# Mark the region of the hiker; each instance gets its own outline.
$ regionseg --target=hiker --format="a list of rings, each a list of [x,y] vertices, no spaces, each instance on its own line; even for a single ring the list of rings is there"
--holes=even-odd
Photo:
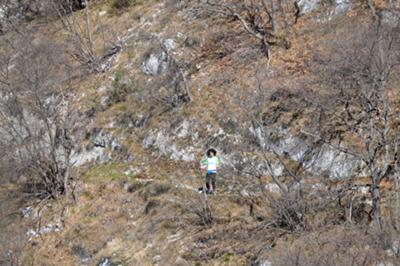
[[[217,152],[215,149],[211,148],[206,153],[207,158],[201,161],[201,169],[207,170],[205,180],[206,178],[206,193],[210,193],[211,194],[215,193],[216,189],[216,180],[217,170],[219,169],[220,161],[218,157],[217,156]]]

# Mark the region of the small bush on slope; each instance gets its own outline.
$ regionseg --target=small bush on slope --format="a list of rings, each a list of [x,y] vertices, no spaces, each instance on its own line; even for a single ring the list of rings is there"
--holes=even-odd
[[[134,5],[138,1],[134,0],[113,0],[111,5],[113,9],[115,9],[119,10],[128,8]]]

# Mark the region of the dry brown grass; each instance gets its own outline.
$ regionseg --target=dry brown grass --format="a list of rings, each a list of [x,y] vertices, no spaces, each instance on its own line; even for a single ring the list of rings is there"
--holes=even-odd
[[[213,225],[204,227],[192,207],[202,204],[202,196],[189,189],[178,189],[174,187],[178,183],[190,186],[195,189],[201,185],[195,166],[152,156],[140,143],[147,129],[162,127],[172,122],[171,116],[197,119],[201,125],[214,124],[231,114],[240,112],[232,96],[238,90],[245,94],[251,91],[254,86],[255,68],[266,66],[266,60],[260,54],[256,43],[245,34],[239,34],[240,28],[210,20],[187,22],[171,9],[162,9],[161,13],[144,32],[160,34],[161,38],[174,37],[177,32],[185,32],[189,37],[199,39],[199,47],[190,48],[190,53],[182,55],[184,59],[190,59],[191,52],[201,65],[200,70],[192,75],[191,87],[194,100],[175,113],[169,113],[153,117],[146,128],[136,131],[109,129],[117,134],[135,157],[131,167],[140,169],[141,175],[128,178],[122,173],[130,167],[126,164],[100,168],[101,173],[92,170],[89,180],[82,178],[75,203],[68,205],[63,232],[44,235],[38,245],[25,247],[26,264],[41,265],[77,265],[81,263],[73,251],[73,246],[81,246],[92,256],[90,264],[94,265],[104,256],[110,257],[127,265],[154,265],[154,256],[161,255],[163,265],[246,265],[259,262],[261,258],[272,262],[276,265],[352,265],[361,265],[367,257],[368,263],[383,260],[387,254],[378,244],[368,245],[370,241],[380,243],[379,236],[365,233],[368,227],[344,227],[343,218],[336,224],[332,222],[336,219],[338,210],[336,205],[310,217],[310,231],[293,234],[283,229],[270,226],[271,210],[259,196],[246,198],[233,193],[229,195],[223,186],[220,194],[210,197],[210,204],[214,217]],[[270,89],[285,88],[290,93],[303,90],[312,78],[308,69],[313,50],[318,48],[322,39],[331,40],[337,36],[326,28],[314,24],[311,17],[303,17],[294,28],[291,50],[274,49],[270,65],[275,74],[270,82]],[[76,81],[77,92],[86,94],[81,99],[81,108],[86,109],[91,101],[101,96],[97,89],[102,86],[111,87],[110,73],[131,63],[128,75],[146,90],[148,76],[143,74],[140,67],[144,54],[158,45],[142,36],[137,38],[119,55],[113,70],[109,73],[85,76]],[[148,18],[159,9],[159,1],[142,1],[142,3],[117,16],[110,14],[95,19],[94,24],[101,23],[106,30],[106,38],[111,39],[117,35],[124,36],[129,28],[139,26],[139,16]],[[130,111],[145,110],[160,113],[159,107],[127,97],[126,100],[98,112],[92,124],[100,127],[107,127],[120,115]],[[283,99],[290,108],[279,120],[297,131],[307,122],[301,104],[287,97]],[[53,207],[47,210],[48,215],[43,222],[50,222],[62,211],[63,203],[53,201]],[[336,22],[336,28],[346,27],[352,20],[348,17]],[[94,6],[93,13],[107,9],[107,1]],[[135,187],[130,194],[121,187],[123,182],[129,182]],[[270,105],[266,111],[271,112],[286,103],[279,101]],[[97,48],[102,46],[101,32],[95,35]],[[293,116],[298,116],[301,110],[299,120],[293,120]],[[377,257],[371,256],[371,251],[376,251]],[[237,178],[244,183],[253,181]],[[311,179],[310,184],[319,179]],[[392,187],[388,184],[388,194]],[[197,177],[190,180],[187,176]],[[253,208],[252,216],[249,208]]]

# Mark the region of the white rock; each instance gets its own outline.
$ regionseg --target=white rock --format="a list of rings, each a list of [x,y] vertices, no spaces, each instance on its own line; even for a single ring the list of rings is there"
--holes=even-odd
[[[300,9],[300,13],[302,14],[306,14],[311,12],[315,10],[319,7],[320,3],[320,0],[301,0],[297,1],[297,2]]]
[[[172,50],[176,48],[176,44],[174,40],[172,39],[166,39],[163,43],[163,47],[168,51]]]
[[[54,231],[53,226],[52,224],[49,224],[41,228],[40,232],[41,234],[45,234],[50,233]]]
[[[128,170],[124,171],[124,174],[128,176],[134,176],[140,174],[141,171],[139,169],[133,168],[131,165]]]
[[[266,260],[262,262],[261,261],[260,266],[272,266],[272,263],[270,261]]]
[[[107,92],[107,86],[101,85],[103,86],[101,86],[97,89],[99,93],[103,94]]]
[[[163,51],[160,55],[152,54],[150,54],[148,58],[142,63],[142,70],[145,74],[149,75],[153,75],[153,76],[164,73],[167,73],[168,69],[168,55],[164,52]]]
[[[255,128],[252,126],[249,129],[250,133],[254,135],[253,136],[257,137],[257,138],[259,142],[262,147],[265,147],[265,136],[263,132],[262,128],[259,127]]]
[[[303,157],[307,150],[307,146],[303,141],[298,138],[294,136],[289,132],[282,130],[281,134],[284,136],[278,143],[274,145],[277,152],[281,154],[286,153],[288,153],[291,158],[296,161],[302,160]]]
[[[22,210],[22,214],[24,218],[29,218],[33,210],[33,208],[31,207],[27,207],[23,209]]]
[[[392,249],[393,251],[396,255],[400,253],[400,241],[396,240],[394,241],[393,241],[392,245]]]
[[[177,136],[180,138],[184,138],[188,136],[189,132],[190,123],[186,120],[185,119],[179,128],[178,126],[178,132]]]
[[[278,176],[282,176],[284,170],[284,166],[278,162],[276,162],[276,163],[272,165],[271,169],[273,173],[273,175]]]
[[[162,258],[161,255],[157,255],[153,257],[153,261],[156,263],[160,262]]]
[[[109,105],[110,97],[106,95],[105,95],[101,97],[100,101],[100,105],[103,107],[107,107],[108,103]]]
[[[101,147],[94,147],[94,148],[88,151],[80,152],[82,153],[74,154],[72,157],[72,163],[73,161],[75,166],[80,166],[91,161],[93,161],[99,159],[101,159],[100,160],[105,158],[105,149]]]
[[[111,266],[111,262],[110,262],[109,258],[102,258],[99,264],[97,265],[100,266]]]
[[[186,35],[181,32],[178,32],[177,34],[177,38],[182,39],[186,39],[187,38]]]
[[[399,15],[393,12],[389,11],[383,11],[381,12],[382,18],[382,22],[388,25],[389,26],[394,28],[395,27],[399,25],[400,19]]]
[[[6,11],[5,7],[2,7],[1,5],[0,10],[0,19],[4,18]]]
[[[372,199],[367,199],[363,202],[366,204],[372,206],[373,204],[372,203]]]
[[[242,189],[240,192],[241,196],[245,197],[249,197],[250,196],[249,192],[245,189]]]
[[[320,183],[314,183],[316,184],[312,184],[311,187],[311,194],[315,194],[315,193],[327,191],[327,187],[324,184]]]
[[[367,186],[360,186],[359,188],[358,186],[358,190],[357,188],[358,192],[360,192],[362,194],[368,194],[370,190],[371,189]]]
[[[35,230],[31,228],[30,230],[29,228],[26,234],[29,238],[30,239],[32,239],[34,237],[40,236],[39,235]]]
[[[142,68],[143,72],[149,75],[157,75],[159,71],[160,65],[160,61],[158,57],[156,56],[157,55],[151,54],[147,60],[143,63]]]
[[[179,233],[175,234],[174,234],[167,237],[167,239],[168,243],[175,242],[181,238],[181,234]]]
[[[270,192],[273,193],[279,193],[277,194],[281,193],[281,191],[279,187],[276,183],[268,183],[265,185],[265,189]]]
[[[394,264],[390,262],[380,262],[375,265],[377,266],[394,266]]]
[[[145,137],[143,141],[143,145],[147,148],[153,147],[157,149],[159,154],[165,156],[169,156],[172,160],[195,161],[195,155],[192,147],[187,147],[183,149],[178,148],[173,142],[173,139],[168,135],[162,131],[155,133],[150,131],[150,133]]]
[[[336,7],[335,8],[335,12],[334,10],[335,15],[341,14],[342,13],[350,9],[351,8],[351,4],[350,1],[346,0],[335,0]]]

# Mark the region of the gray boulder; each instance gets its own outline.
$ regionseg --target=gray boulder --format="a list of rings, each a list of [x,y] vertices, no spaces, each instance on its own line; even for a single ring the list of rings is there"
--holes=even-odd
[[[308,14],[309,13],[313,11],[314,11],[319,8],[321,1],[322,0],[300,0],[296,2],[300,10],[300,15]]]
[[[166,52],[162,51],[162,52],[158,54],[154,53],[149,54],[142,64],[142,70],[145,74],[155,76],[155,75],[166,74],[168,71],[168,67],[169,63],[168,56]]]

